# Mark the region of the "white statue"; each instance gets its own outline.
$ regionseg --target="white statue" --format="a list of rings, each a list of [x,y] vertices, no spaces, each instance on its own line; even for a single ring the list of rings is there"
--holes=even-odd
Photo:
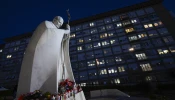
[[[67,29],[58,29],[62,26],[63,22],[63,21],[62,17],[58,16],[53,19],[53,22],[47,21],[42,22],[37,28],[33,34],[33,35],[29,43],[24,56],[21,69],[18,86],[17,95],[18,96],[25,93],[32,92],[36,90],[40,90],[44,92],[48,91],[52,93],[58,92],[58,84],[63,78],[63,74],[65,79],[69,79],[73,81],[75,81],[70,63],[69,53],[69,49],[70,27],[67,23],[66,28]],[[75,100],[85,100],[84,93],[83,92],[76,94],[75,98],[79,98]]]

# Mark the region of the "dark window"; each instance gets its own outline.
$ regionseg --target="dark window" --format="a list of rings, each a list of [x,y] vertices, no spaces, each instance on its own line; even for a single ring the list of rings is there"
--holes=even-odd
[[[87,52],[86,54],[86,58],[89,59],[95,58],[94,57],[94,56],[93,52]]]
[[[113,57],[108,57],[104,60],[106,60],[106,64],[108,65],[112,65],[115,64],[115,61]]]
[[[96,58],[104,56],[103,55],[103,54],[102,50],[96,50],[95,49],[94,54]]]

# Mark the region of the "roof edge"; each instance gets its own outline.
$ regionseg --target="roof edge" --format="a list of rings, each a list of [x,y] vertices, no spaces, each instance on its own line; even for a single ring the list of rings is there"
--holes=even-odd
[[[75,20],[70,22],[70,25],[76,25],[81,24],[88,21],[91,21],[102,18],[115,15],[128,12],[131,11],[141,8],[146,7],[153,5],[158,4],[163,2],[163,0],[151,0],[147,1],[139,3],[124,7],[114,10],[113,10],[106,12],[98,14],[88,17],[87,17],[80,19]]]

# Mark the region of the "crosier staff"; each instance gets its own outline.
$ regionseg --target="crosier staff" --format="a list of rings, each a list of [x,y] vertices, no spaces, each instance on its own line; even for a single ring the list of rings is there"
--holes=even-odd
[[[71,18],[69,11],[69,9],[67,10],[68,20],[68,25]]]
[[[64,60],[61,61],[63,61],[63,64],[62,68],[63,66],[63,71],[62,80],[65,80],[65,70],[64,66],[65,68]],[[69,8],[68,10],[65,11],[67,11],[68,19],[68,24],[69,26],[69,21],[71,17],[69,12]],[[70,34],[65,34],[64,36],[66,41],[67,38],[68,39],[70,39]],[[63,55],[64,54],[64,50],[62,50]]]

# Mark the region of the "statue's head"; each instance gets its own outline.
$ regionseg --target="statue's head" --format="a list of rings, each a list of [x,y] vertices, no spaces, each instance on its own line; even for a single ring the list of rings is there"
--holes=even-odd
[[[58,28],[60,28],[62,25],[64,21],[62,17],[60,16],[56,16],[53,20],[53,24]]]

